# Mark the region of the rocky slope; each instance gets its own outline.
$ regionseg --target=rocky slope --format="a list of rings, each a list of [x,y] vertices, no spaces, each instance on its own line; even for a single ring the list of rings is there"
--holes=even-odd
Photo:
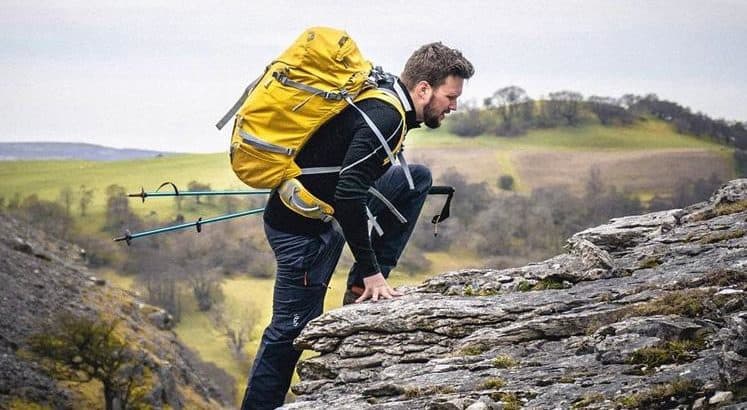
[[[144,366],[150,376],[144,382],[144,403],[149,408],[198,408],[202,409],[223,408],[217,390],[196,368],[199,364],[196,358],[180,344],[174,333],[168,330],[171,325],[170,316],[161,310],[139,302],[133,294],[111,286],[91,276],[81,264],[82,251],[71,244],[55,240],[1,213],[0,216],[0,408],[36,408],[40,405],[57,409],[103,407],[101,399],[92,404],[80,392],[80,386],[63,383],[50,377],[29,352],[28,345],[29,336],[45,328],[63,312],[79,317],[119,320],[117,332],[132,347],[143,353]],[[91,387],[95,396],[101,387]]]
[[[724,185],[706,202],[683,209],[615,219],[604,225],[581,232],[568,239],[568,252],[545,261],[520,268],[500,270],[467,270],[445,273],[407,291],[407,295],[395,300],[349,306],[330,312],[313,321],[296,341],[298,346],[321,354],[298,365],[301,382],[292,388],[299,398],[287,409],[346,408],[397,409],[578,408],[747,408],[745,389],[747,367],[747,178]]]

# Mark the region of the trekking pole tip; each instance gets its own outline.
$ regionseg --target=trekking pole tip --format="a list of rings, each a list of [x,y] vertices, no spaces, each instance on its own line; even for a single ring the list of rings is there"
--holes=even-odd
[[[143,187],[141,185],[141,189],[140,193],[130,194],[128,194],[128,197],[139,197],[141,198],[143,203],[145,202],[145,198],[148,196]]]
[[[124,241],[126,242],[129,247],[130,247],[132,238],[131,233],[129,230],[125,230],[125,232],[123,236],[115,238],[114,239],[115,242]]]

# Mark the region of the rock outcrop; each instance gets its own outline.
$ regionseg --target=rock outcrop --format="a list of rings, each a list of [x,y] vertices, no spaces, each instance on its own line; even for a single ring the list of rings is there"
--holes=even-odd
[[[200,374],[197,358],[181,344],[173,332],[162,330],[169,328],[171,319],[160,309],[139,302],[134,294],[108,285],[102,280],[91,275],[81,262],[81,249],[50,237],[0,213],[0,324],[0,408],[39,408],[72,409],[88,407],[73,389],[52,378],[29,352],[28,345],[29,336],[42,330],[64,312],[76,317],[101,318],[118,321],[117,331],[128,344],[142,354],[143,366],[149,370],[143,393],[146,408],[186,408],[219,409],[224,407],[218,391],[210,380]]]
[[[296,342],[298,347],[317,351],[321,354],[298,364],[301,382],[293,387],[298,399],[286,409],[345,408],[399,409],[576,408],[674,408],[678,406],[744,408],[747,368],[747,178],[726,183],[707,201],[684,209],[613,219],[608,224],[580,232],[569,239],[566,254],[513,270],[474,269],[451,272],[432,278],[398,299],[349,306],[326,313],[309,324]]]

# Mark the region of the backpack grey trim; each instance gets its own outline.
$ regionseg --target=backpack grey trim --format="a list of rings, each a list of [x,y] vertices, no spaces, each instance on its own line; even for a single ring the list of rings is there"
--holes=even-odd
[[[243,93],[240,97],[229,110],[221,119],[216,125],[218,130],[222,130],[225,125],[238,111],[243,103],[262,77],[261,75],[249,84],[246,88]]]
[[[376,220],[376,215],[375,217],[367,206],[365,207],[368,218],[368,226],[369,236],[371,236],[372,230],[372,228],[376,230],[377,233],[380,237],[383,236],[384,231],[383,230]]]
[[[412,111],[413,107],[410,105],[409,100],[406,95],[405,92],[400,85],[397,79],[395,79],[394,84],[394,90],[396,91],[398,98],[402,104],[405,111]]]
[[[372,156],[381,149],[384,147],[379,146],[370,153],[362,158],[342,169],[340,171],[341,174],[349,169],[350,169],[363,162]],[[386,140],[389,141],[397,135],[399,134],[400,127],[404,126],[403,125],[403,121],[400,121],[400,123],[391,136]]]
[[[332,166],[330,167],[315,167],[303,168],[301,169],[302,175],[311,175],[329,173],[336,173],[341,172],[341,166]]]
[[[412,178],[411,174],[409,170],[409,166],[402,150],[401,149],[397,156],[399,161],[400,161],[400,165],[403,169],[408,185],[411,190],[414,190],[414,182]]]
[[[325,91],[302,83],[291,80],[285,74],[277,72],[273,72],[272,75],[277,81],[286,86],[290,86],[314,95],[318,95],[328,100],[336,101],[340,101],[347,97],[349,94],[345,89],[338,93]]]
[[[295,149],[287,148],[264,141],[248,133],[243,130],[239,129],[239,134],[242,138],[244,142],[258,149],[270,152],[278,153],[293,157],[292,156],[295,154]]]
[[[368,191],[383,203],[402,224],[407,223],[407,220],[396,208],[382,193],[373,187],[370,187]]]
[[[345,100],[359,112],[367,124],[372,130],[378,139],[385,151],[387,156],[392,164],[393,165],[398,163],[398,162],[391,150],[386,140],[381,132],[374,122],[370,118],[369,116],[354,103],[352,98],[348,97]]]

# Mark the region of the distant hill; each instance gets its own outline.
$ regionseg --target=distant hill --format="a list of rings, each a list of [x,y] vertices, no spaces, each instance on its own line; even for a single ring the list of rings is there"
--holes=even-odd
[[[174,153],[135,149],[120,149],[85,143],[36,142],[14,142],[10,143],[0,143],[0,161],[27,160],[74,160],[107,161],[138,159],[169,155],[174,155]]]

